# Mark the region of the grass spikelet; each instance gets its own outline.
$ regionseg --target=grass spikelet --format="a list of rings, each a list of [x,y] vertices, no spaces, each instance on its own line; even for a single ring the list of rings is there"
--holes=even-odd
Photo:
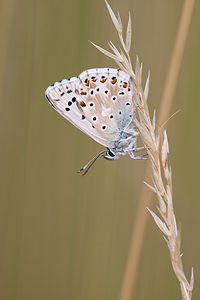
[[[131,25],[131,15],[129,11],[129,18],[127,27],[126,38],[126,48],[129,53],[131,46],[131,34],[132,36],[131,28],[132,30]]]
[[[180,249],[181,240],[180,235],[180,230],[177,229],[177,224],[173,206],[172,189],[172,171],[168,164],[169,145],[166,130],[161,138],[159,127],[156,133],[156,117],[154,111],[153,120],[151,120],[147,103],[149,88],[149,74],[146,81],[145,89],[142,88],[142,67],[137,56],[134,73],[129,54],[131,45],[131,18],[129,13],[129,18],[126,35],[126,42],[124,42],[122,31],[122,24],[119,12],[117,18],[115,15],[107,1],[105,0],[111,18],[118,33],[121,44],[124,51],[117,49],[112,42],[108,43],[114,54],[113,54],[94,44],[93,45],[105,55],[115,60],[123,71],[130,75],[135,85],[136,96],[134,100],[137,107],[138,117],[135,121],[137,127],[144,145],[149,148],[148,150],[149,158],[151,163],[152,171],[153,186],[146,184],[150,189],[154,191],[158,199],[158,212],[160,213],[160,217],[149,209],[148,209],[158,227],[164,235],[164,238],[167,243],[174,272],[179,281],[182,297],[182,299],[191,300],[194,282],[193,268],[192,270],[190,282],[187,280],[183,270],[182,257]]]

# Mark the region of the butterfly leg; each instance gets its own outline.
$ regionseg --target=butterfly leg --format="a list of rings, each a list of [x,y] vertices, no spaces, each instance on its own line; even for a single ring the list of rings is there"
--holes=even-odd
[[[147,147],[143,146],[145,147],[141,147],[132,149],[133,152],[137,152],[145,150],[149,150],[151,148]]]
[[[134,152],[137,152],[150,149],[149,147],[144,147],[146,146],[143,147],[135,148],[128,152],[131,158],[134,159],[148,159],[148,153],[145,154],[140,156],[136,156],[135,157]]]
[[[135,156],[133,152],[128,152],[131,158],[134,159],[141,159],[145,160],[150,158],[146,157],[147,156],[149,155],[147,153],[141,156]]]

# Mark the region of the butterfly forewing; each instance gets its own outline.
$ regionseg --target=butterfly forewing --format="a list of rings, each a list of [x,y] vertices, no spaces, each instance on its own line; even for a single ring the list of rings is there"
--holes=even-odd
[[[134,104],[133,100],[134,94],[134,86],[129,76],[122,71],[115,69],[104,69],[91,69],[83,72],[78,77],[74,77],[68,80],[66,79],[56,83],[48,88],[45,94],[51,105],[64,117],[74,125],[99,143],[107,147],[112,148],[117,140],[118,140],[121,132],[132,122],[134,109]]]
[[[99,136],[98,132],[93,128],[91,123],[86,119],[81,109],[80,102],[81,104],[81,96],[78,94],[77,89],[80,84],[80,78],[71,78],[70,80],[65,79],[59,82],[57,82],[53,85],[47,88],[45,95],[50,104],[65,118],[72,123],[76,127],[99,143],[109,148],[109,143],[107,143],[105,139]]]

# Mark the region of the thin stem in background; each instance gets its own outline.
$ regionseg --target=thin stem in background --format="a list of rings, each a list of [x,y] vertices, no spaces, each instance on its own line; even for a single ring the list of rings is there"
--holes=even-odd
[[[0,72],[0,95],[2,92],[3,79],[5,75],[6,65],[6,61],[9,44],[9,42],[11,34],[11,30],[12,22],[13,18],[14,8],[15,1],[11,0],[7,0],[7,1],[2,2],[1,9],[1,18],[0,25],[1,31],[0,29],[1,37],[1,41],[4,41],[1,43],[0,50],[0,67],[1,65]]]

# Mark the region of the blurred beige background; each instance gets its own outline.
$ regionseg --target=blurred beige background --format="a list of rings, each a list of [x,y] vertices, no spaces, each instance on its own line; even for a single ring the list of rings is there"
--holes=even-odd
[[[86,69],[97,67],[116,67],[113,61],[99,53],[88,41],[89,40],[108,49],[107,41],[112,40],[115,44],[119,45],[116,33],[103,0],[60,0],[56,1],[46,0],[2,0],[0,4],[0,100],[1,104],[0,115],[0,166],[1,170],[0,185],[0,299],[5,300],[65,300],[115,300],[119,298],[132,233],[137,213],[138,203],[143,185],[146,161],[133,161],[128,157],[121,157],[118,161],[110,162],[100,158],[85,177],[77,174],[78,170],[103,148],[73,126],[52,109],[44,97],[44,92],[49,85],[56,81],[78,75]],[[195,273],[195,287],[192,299],[198,299],[200,294],[200,240],[199,236],[200,224],[199,158],[200,102],[200,2],[196,1],[170,115],[181,108],[181,111],[168,122],[168,135],[170,146],[170,161],[173,171],[173,182],[174,204],[178,222],[181,226],[184,269],[188,278],[193,265]],[[143,80],[151,70],[149,105],[152,114],[154,107],[159,113],[159,106],[184,1],[144,0],[108,1],[115,12],[119,9],[124,26],[131,11],[133,27],[132,58],[134,63],[137,54],[143,63]],[[134,293],[132,299],[149,300],[181,299],[179,286],[172,269],[167,248],[161,234],[149,215]],[[153,197],[151,208],[156,210],[157,200]]]

